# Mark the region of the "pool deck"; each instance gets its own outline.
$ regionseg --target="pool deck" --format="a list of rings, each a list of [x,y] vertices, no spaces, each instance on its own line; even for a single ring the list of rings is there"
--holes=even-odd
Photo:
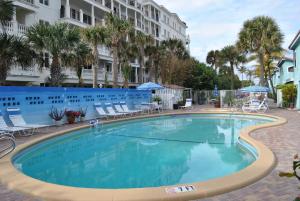
[[[213,201],[217,200],[228,201],[241,201],[272,200],[289,201],[300,195],[300,188],[299,190],[300,183],[295,178],[291,179],[281,178],[277,175],[279,171],[291,171],[293,155],[300,152],[300,139],[299,135],[300,127],[300,116],[299,112],[277,109],[273,109],[268,114],[282,117],[288,119],[288,123],[282,126],[270,128],[266,128],[255,131],[251,134],[252,137],[262,142],[273,151],[277,159],[277,163],[275,169],[268,175],[254,184],[232,192],[209,198],[200,200]],[[24,201],[39,200],[13,191],[0,184],[0,201]],[[41,134],[34,136],[17,138],[17,145],[22,144],[40,136],[44,135],[75,126],[78,126],[78,124],[70,126],[70,125],[58,127],[52,127],[45,130],[41,130]],[[192,112],[202,111],[206,109],[196,107]]]

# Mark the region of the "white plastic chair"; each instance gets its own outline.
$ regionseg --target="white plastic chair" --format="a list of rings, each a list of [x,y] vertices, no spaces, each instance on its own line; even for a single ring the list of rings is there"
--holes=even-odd
[[[121,106],[120,104],[114,104],[115,110],[116,108],[117,113],[124,113],[122,114],[126,115],[131,113],[125,111]]]
[[[101,105],[101,103],[99,104],[100,103],[95,103],[94,105],[97,112],[101,119],[102,118],[108,118],[109,115],[105,112]]]
[[[116,112],[113,108],[111,104],[109,103],[110,104],[105,104],[106,108],[106,109],[108,112],[108,116],[113,116],[115,118],[116,117],[120,117],[125,115],[127,113],[116,113]]]
[[[124,111],[129,113],[134,114],[142,112],[142,110],[131,110],[129,109],[127,104],[124,102],[122,102],[120,103]]]
[[[180,106],[181,109],[192,109],[192,99],[186,99],[186,102],[184,106]]]
[[[46,127],[50,126],[49,125],[31,124],[27,124],[23,117],[19,108],[7,108],[7,111],[9,118],[11,121],[14,127],[20,127],[31,128],[33,133],[39,128]]]
[[[26,135],[25,131],[31,130],[31,128],[21,127],[14,127],[8,126],[3,117],[1,111],[0,112],[0,129],[1,135],[5,134],[9,134],[13,136],[15,132],[16,133],[19,133],[21,135]]]
[[[261,102],[260,102],[257,100],[251,100],[243,105],[242,108],[243,112],[260,112],[260,111],[264,113],[269,109],[267,102],[266,104],[266,99],[265,99]]]

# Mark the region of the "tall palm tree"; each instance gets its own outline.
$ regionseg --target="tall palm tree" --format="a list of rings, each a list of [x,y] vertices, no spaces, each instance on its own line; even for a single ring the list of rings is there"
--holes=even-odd
[[[120,43],[118,50],[119,66],[120,64],[121,71],[123,75],[124,81],[123,86],[126,88],[128,88],[129,83],[129,79],[131,75],[132,70],[132,66],[130,64],[131,60],[135,59],[137,57],[139,50],[138,52],[138,47],[134,44],[128,41],[124,40],[123,39]]]
[[[163,41],[162,44],[163,51],[164,51],[166,55],[164,61],[163,67],[161,70],[161,74],[163,83],[173,84],[173,78],[175,78],[175,76],[179,76],[176,73],[178,65],[180,60],[188,59],[189,55],[185,48],[185,47],[181,40],[175,39],[168,39],[170,40]]]
[[[259,59],[260,69],[260,85],[266,85],[265,74],[265,66],[264,57],[270,50],[277,49],[281,48],[283,41],[283,35],[278,25],[275,20],[269,17],[265,16],[259,16],[245,22],[242,29],[239,34],[239,39],[237,45],[239,49],[251,54],[257,54]]]
[[[216,72],[218,67],[218,62],[220,53],[219,50],[210,50],[212,51],[208,52],[206,59],[206,63],[210,65],[211,65],[211,67],[215,69]]]
[[[24,38],[6,34],[7,33],[1,33],[0,36],[0,85],[4,85],[9,71],[12,65],[20,65],[24,68],[26,68],[32,65],[33,60],[36,56],[34,51],[30,48],[29,44],[24,40]]]
[[[246,72],[246,74],[250,83],[252,83],[253,80],[251,79],[254,77],[255,73],[255,71],[251,69],[248,69]]]
[[[92,51],[89,46],[89,45],[83,42],[79,42],[79,43],[75,45],[74,49],[69,53],[64,55],[64,64],[72,67],[75,68],[78,79],[78,85],[81,86],[83,85],[82,72],[83,67],[87,65],[89,65],[93,63],[93,58]]]
[[[135,45],[136,44],[139,51],[138,58],[140,66],[139,75],[138,74],[139,80],[138,78],[140,85],[143,81],[144,72],[145,66],[145,57],[146,55],[145,50],[148,45],[152,45],[154,43],[154,39],[149,35],[145,35],[145,34],[139,31],[138,30],[134,38]]]
[[[146,47],[145,52],[148,58],[148,61],[146,62],[146,66],[148,70],[149,74],[149,77],[150,81],[155,81],[153,82],[157,83],[159,78],[162,62],[165,58],[165,52],[163,47],[162,46],[150,45]]]
[[[247,68],[246,67],[242,65],[243,66],[241,66],[238,68],[237,68],[240,73],[241,73],[242,79],[243,81],[244,79],[244,75],[247,71]]]
[[[0,0],[0,22],[4,31],[5,31],[5,24],[9,21],[10,21],[14,13],[14,6],[12,1],[8,0]]]
[[[92,49],[93,61],[92,61],[93,81],[93,88],[97,88],[98,86],[98,74],[99,58],[98,45],[105,44],[108,37],[108,33],[105,27],[102,27],[97,25],[97,26],[86,28],[82,30],[81,34],[83,38],[83,40],[87,42],[90,46]]]
[[[113,13],[109,13],[106,17],[106,26],[108,33],[109,37],[108,38],[108,43],[111,48],[112,53],[113,57],[112,71],[113,77],[113,87],[117,88],[118,72],[118,66],[119,68],[118,61],[118,49],[120,41],[125,39],[132,29],[133,29],[131,23],[126,20],[120,19],[117,15],[116,17]]]
[[[48,25],[38,24],[31,27],[26,34],[29,42],[35,50],[40,52],[47,51],[51,53],[52,59],[50,70],[50,74],[49,81],[52,86],[60,86],[63,81],[65,76],[63,75],[61,67],[62,61],[64,59],[63,55],[70,52],[80,40],[79,30],[76,28],[64,23],[57,23],[53,25]]]
[[[235,46],[229,45],[231,46],[227,46],[222,49],[220,55],[221,53],[221,58],[224,63],[229,63],[230,68],[231,84],[231,90],[235,89],[234,88],[234,75],[235,77],[234,69],[235,65],[237,68],[240,63],[244,63],[246,60],[246,58],[241,54],[239,52]]]

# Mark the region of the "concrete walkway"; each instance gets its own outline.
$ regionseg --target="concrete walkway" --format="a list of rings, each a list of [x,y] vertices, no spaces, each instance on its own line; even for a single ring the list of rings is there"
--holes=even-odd
[[[280,178],[278,175],[278,171],[287,171],[291,170],[292,166],[293,155],[300,152],[300,113],[292,111],[276,109],[269,112],[269,114],[279,116],[288,119],[288,123],[283,126],[259,130],[252,133],[253,137],[261,141],[266,145],[273,150],[277,158],[278,162],[275,169],[270,174],[259,181],[247,187],[225,194],[201,200],[208,201],[259,201],[257,200],[266,201],[292,201],[295,197],[300,196],[300,182],[293,178],[293,179]],[[0,201],[34,201],[39,200],[13,191],[0,184]],[[43,131],[37,136],[45,135],[48,133],[71,127],[69,126],[53,127]],[[17,138],[17,144],[21,144],[38,136]],[[196,108],[195,111],[204,110],[201,108]]]

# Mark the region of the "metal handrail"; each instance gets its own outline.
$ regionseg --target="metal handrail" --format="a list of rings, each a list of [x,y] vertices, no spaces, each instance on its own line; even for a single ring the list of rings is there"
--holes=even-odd
[[[15,149],[16,145],[14,137],[9,134],[3,134],[2,136],[1,134],[0,141],[8,141],[9,143],[9,145],[5,146],[2,150],[0,147],[0,159],[2,158],[13,151]]]

